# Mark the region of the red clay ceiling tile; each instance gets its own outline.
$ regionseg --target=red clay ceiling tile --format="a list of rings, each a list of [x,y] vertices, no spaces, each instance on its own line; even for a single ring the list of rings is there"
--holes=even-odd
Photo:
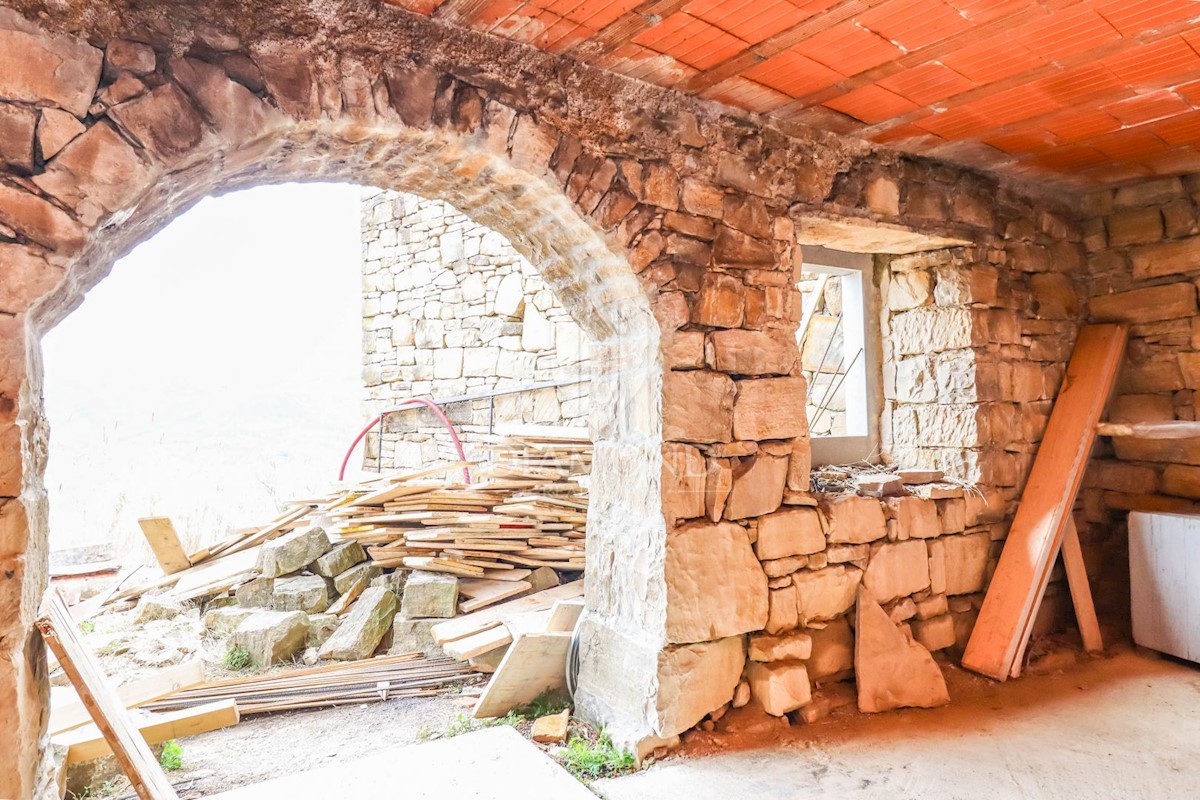
[[[891,0],[855,16],[855,21],[861,26],[869,29],[910,52],[971,28],[974,24],[941,0]]]
[[[986,40],[968,45],[939,59],[942,63],[980,85],[1004,79],[1041,65],[1045,62],[1026,48],[1003,37],[992,37]]]
[[[1086,107],[1068,109],[1040,120],[1039,124],[1051,132],[1065,143],[1073,143],[1093,138],[1100,135],[1118,130],[1122,127],[1120,122],[1110,115],[1098,109]]]
[[[882,80],[878,81],[878,85],[909,99],[919,105],[927,105],[975,88],[976,84],[953,70],[939,63],[929,63],[905,70]]]
[[[968,108],[957,108],[940,114],[934,114],[915,121],[914,125],[947,140],[955,140],[970,137],[977,137],[997,127],[986,115]]]
[[[493,0],[469,17],[469,21],[476,27],[494,33],[494,28],[507,20],[509,16],[522,9],[527,4],[522,0]]]
[[[950,5],[976,24],[982,24],[1026,9],[1036,5],[1036,0],[946,0]]]
[[[1200,18],[1200,11],[1195,0],[1105,0],[1094,5],[1096,11],[1100,14],[1124,36],[1133,36],[1148,30],[1160,28],[1170,23],[1193,18]]]
[[[867,123],[874,124],[898,116],[915,109],[918,106],[909,100],[876,85],[867,85],[825,102],[826,106]]]
[[[1099,62],[1122,80],[1134,87],[1157,87],[1186,75],[1200,75],[1200,56],[1181,36],[1174,36],[1144,45],[1130,47]]]
[[[883,144],[923,139],[939,144],[945,142],[942,138],[932,134],[928,131],[913,124],[906,124],[874,134],[869,137],[873,141]]]
[[[1198,80],[1175,86],[1175,92],[1188,101],[1194,106],[1200,107],[1200,80]]]
[[[793,101],[791,97],[768,87],[739,76],[734,76],[719,83],[704,92],[704,97],[738,107],[761,113],[769,112]]]
[[[1058,171],[1078,169],[1109,163],[1110,159],[1103,153],[1093,148],[1085,146],[1074,146],[1062,148],[1033,156],[1027,162],[1033,165]]]
[[[794,50],[845,75],[854,75],[892,60],[903,54],[900,49],[873,32],[857,26],[849,20],[830,27],[795,46]]]
[[[1163,139],[1151,132],[1148,126],[1138,128],[1129,128],[1092,139],[1087,144],[1100,151],[1113,160],[1122,161],[1139,161],[1166,150],[1167,146]]]
[[[1193,146],[1200,145],[1200,110],[1188,112],[1168,120],[1161,121],[1147,126],[1156,132],[1160,137],[1171,145],[1182,146]]]
[[[629,77],[665,86],[673,86],[697,75],[699,71],[672,58],[645,47],[628,42],[610,53],[604,54],[594,62],[597,67],[610,70]]]
[[[614,22],[623,15],[633,10],[640,4],[639,0],[572,0],[554,0],[547,5],[547,9],[561,16],[597,31]]]
[[[772,57],[743,72],[743,77],[756,81],[795,98],[801,97],[831,86],[844,76],[800,54],[793,48]]]
[[[1085,3],[1054,13],[1047,17],[1024,25],[1012,32],[1013,39],[1044,59],[1060,59],[1070,55],[1087,51],[1122,38],[1117,30]]]
[[[1058,146],[1062,143],[1050,132],[1041,128],[1033,127],[1028,129],[992,136],[986,136],[982,139],[984,143],[1010,154],[1019,154],[1041,152]]]
[[[1137,125],[1182,114],[1192,110],[1191,105],[1176,94],[1169,90],[1161,90],[1101,106],[1102,110],[1129,126]]]
[[[669,16],[660,23],[644,31],[634,38],[633,42],[671,56],[688,65],[700,70],[706,70],[744,50],[747,46],[745,42],[702,20],[680,12]]]
[[[1034,85],[1064,106],[1069,106],[1094,101],[1100,98],[1106,99],[1128,93],[1124,84],[1112,72],[1101,66],[1093,64],[1083,66],[1063,71],[1036,81]]]
[[[960,108],[982,115],[991,121],[994,128],[1009,124],[1054,111],[1061,107],[1060,103],[1035,85],[1021,85],[965,104]]]
[[[693,0],[681,8],[683,12],[699,18],[728,32],[752,45],[757,44],[802,22],[822,9],[801,8],[788,0]],[[835,0],[825,0],[825,5],[831,5]]]
[[[1200,172],[1200,150],[1192,147],[1184,147],[1168,150],[1146,159],[1145,163],[1155,173],[1164,175]]]

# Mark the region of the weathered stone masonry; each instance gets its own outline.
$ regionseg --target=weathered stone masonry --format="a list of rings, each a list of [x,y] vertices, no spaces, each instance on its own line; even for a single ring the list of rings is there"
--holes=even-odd
[[[523,423],[586,428],[590,406],[588,392],[591,369],[588,339],[529,262],[501,235],[477,224],[445,202],[392,192],[370,192],[363,195],[364,383],[368,392],[368,418],[395,408],[400,401],[419,396],[442,399],[537,383],[571,383],[561,386],[448,405],[444,410],[455,425],[469,459],[485,458],[493,427]],[[377,431],[368,435],[364,461],[366,469],[415,468],[440,459],[458,459],[448,435],[433,413],[419,409],[386,417],[381,441]]]
[[[880,525],[880,502],[852,503],[807,494],[809,452],[795,342],[799,243],[846,245],[827,231],[842,224],[842,239],[871,238],[873,251],[906,253],[936,240],[968,243],[945,252],[892,259],[887,280],[912,272],[928,275],[930,291],[902,299],[889,318],[892,432],[884,440],[897,462],[931,459],[987,490],[989,518],[1006,513],[1040,431],[1039,423],[1006,424],[1020,412],[1045,407],[1068,349],[1050,341],[1073,328],[1072,305],[1081,249],[1068,213],[974,173],[871,149],[852,140],[769,126],[756,117],[607,75],[562,59],[421,20],[385,7],[348,6],[331,20],[303,7],[256,6],[252,11],[117,3],[98,11],[72,0],[45,24],[84,38],[53,33],[0,10],[0,103],[16,123],[4,128],[0,180],[0,690],[0,753],[13,754],[0,773],[0,796],[28,797],[37,792],[46,688],[44,651],[30,624],[46,580],[44,466],[47,430],[41,412],[38,338],[97,282],[116,258],[205,194],[263,182],[309,178],[340,179],[443,199],[513,242],[593,340],[592,431],[596,444],[579,711],[628,743],[675,735],[727,703],[746,672],[753,684],[764,668],[747,665],[747,633],[782,632],[828,618],[835,632],[857,570],[898,604],[922,594],[928,620],[967,612],[977,585],[983,532],[993,551],[1004,529],[949,498],[935,502],[939,535],[931,538],[929,503],[891,511],[925,520],[919,525]],[[901,395],[903,362],[932,355],[936,394]],[[932,450],[904,444],[904,425],[939,434]],[[822,543],[811,525],[813,502],[829,506]],[[966,420],[966,432],[944,428],[944,414]]]

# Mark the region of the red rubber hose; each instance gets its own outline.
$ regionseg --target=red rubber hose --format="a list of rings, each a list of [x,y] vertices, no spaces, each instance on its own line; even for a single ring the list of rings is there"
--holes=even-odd
[[[400,403],[393,411],[397,411],[406,406],[417,404],[424,405],[437,416],[449,433],[457,452],[460,461],[466,461],[465,452],[456,430],[451,422],[437,403],[427,398],[411,398]],[[348,449],[342,462],[338,477],[339,481],[344,480],[345,472],[352,454],[358,445],[375,425],[379,424],[383,418],[392,410],[381,414],[372,420],[355,438]],[[465,482],[469,484],[471,480],[469,469],[464,466],[463,471]]]

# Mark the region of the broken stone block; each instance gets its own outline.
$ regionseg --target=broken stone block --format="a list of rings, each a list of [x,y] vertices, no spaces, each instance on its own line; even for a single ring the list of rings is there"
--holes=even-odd
[[[309,569],[317,575],[330,578],[340,575],[356,565],[366,560],[366,555],[361,545],[357,542],[350,542],[338,546],[321,556],[309,565]]]
[[[567,709],[559,713],[540,717],[535,720],[531,732],[531,737],[534,742],[546,744],[562,742],[566,739],[571,710]]]
[[[387,589],[373,587],[365,590],[353,607],[352,611],[344,618],[338,628],[321,647],[319,652],[322,659],[347,661],[364,659],[370,657],[392,625],[398,603],[396,596]]]
[[[807,416],[805,412],[807,390],[805,378],[799,377],[781,377],[742,380],[737,382],[737,395],[733,411],[733,434],[735,439],[755,441],[773,439],[789,439],[808,435]]]
[[[808,570],[794,574],[793,579],[797,594],[797,612],[801,626],[813,621],[832,619],[839,616],[852,607],[863,573],[860,569],[839,565],[817,570]]]
[[[953,617],[948,613],[927,619],[920,619],[913,621],[911,625],[914,638],[928,650],[932,652],[953,646],[956,642],[956,635]]]
[[[309,527],[286,534],[261,545],[257,564],[261,577],[272,578],[298,571],[329,551],[332,546],[324,530],[319,527]]]
[[[705,475],[706,469],[704,457],[699,448],[677,443],[664,443],[662,450],[662,480],[663,512],[669,527],[677,521],[705,516]]]
[[[981,591],[983,588],[991,546],[990,537],[986,532],[959,536],[947,536],[939,540],[944,547],[945,594],[957,595]]]
[[[267,608],[270,604],[274,588],[274,580],[270,578],[255,578],[239,586],[234,593],[239,605],[247,607]]]
[[[855,480],[856,491],[863,496],[875,498],[882,498],[903,495],[905,491],[903,482],[898,475],[886,475],[872,474],[858,477]]]
[[[868,543],[886,537],[887,533],[886,519],[883,512],[883,507],[879,500],[855,495],[842,495],[823,500],[821,507],[830,523],[827,533],[829,543]]]
[[[816,681],[848,671],[854,666],[854,635],[848,621],[844,617],[827,623],[824,628],[811,628],[806,630],[812,641],[812,653],[806,661],[810,679]]]
[[[937,501],[939,522],[942,534],[959,533],[964,530],[966,523],[966,509],[965,500],[961,498],[954,498]]]
[[[808,508],[797,508],[777,512],[761,518],[758,524],[758,537],[755,547],[756,554],[760,560],[773,560],[798,555],[805,555],[821,551],[825,548],[825,539],[817,510]]]
[[[893,604],[886,610],[890,619],[898,624],[907,621],[917,615],[917,605],[910,597],[904,597]]]
[[[290,659],[305,646],[309,631],[308,616],[301,611],[257,611],[245,618],[232,635],[232,646],[248,651],[253,666],[264,667]]]
[[[38,141],[44,158],[49,161],[63,148],[87,129],[79,120],[67,112],[57,109],[45,108],[41,110],[41,115],[37,130]]]
[[[895,537],[901,539],[933,538],[941,534],[940,523],[935,502],[931,500],[912,496],[886,498],[884,505],[887,518],[896,525],[898,531],[902,531],[903,535]]]
[[[759,454],[740,461],[733,471],[733,484],[725,505],[723,517],[733,520],[765,515],[778,509],[781,504],[787,473],[788,459]]]
[[[404,570],[394,570],[394,571],[377,576],[371,580],[369,585],[373,587],[380,587],[388,589],[399,597],[402,596],[403,590],[408,576],[408,572]]]
[[[865,544],[855,545],[842,544],[829,546],[824,552],[829,564],[848,563],[854,563],[861,567],[865,567],[870,554],[870,545]]]
[[[751,696],[751,691],[749,683],[743,679],[737,686],[730,704],[732,708],[741,708],[745,706],[749,703]]]
[[[368,561],[360,563],[337,575],[332,579],[334,587],[338,594],[344,594],[360,581],[367,585],[382,573],[379,566],[373,562]]]
[[[531,584],[530,592],[534,593],[560,585],[560,578],[557,572],[553,569],[549,567],[537,567],[525,580]]]
[[[902,596],[913,594],[929,587],[929,573],[926,544],[919,539],[880,545],[873,547],[863,581],[878,600],[885,603]]]
[[[800,356],[794,338],[772,335],[772,333],[737,329],[715,331],[711,334],[708,358],[711,365],[720,372],[737,375],[788,375]]]
[[[233,606],[212,609],[207,611],[203,618],[203,623],[206,629],[218,634],[227,634],[233,632],[246,618],[256,612],[252,609]]]
[[[920,620],[925,620],[948,613],[949,613],[949,607],[946,595],[942,594],[937,594],[928,597],[916,602],[915,607],[915,614]]]
[[[711,712],[730,702],[740,681],[745,662],[743,637],[735,636],[716,641],[665,648],[658,656],[658,682],[657,711],[659,718],[659,733],[663,736],[676,735],[692,727]]]
[[[795,587],[791,585],[769,590],[768,603],[768,617],[763,629],[769,633],[777,633],[795,628],[798,624],[797,597]]]
[[[773,716],[782,716],[807,704],[811,698],[811,686],[805,665],[799,661],[777,661],[770,663],[752,663],[747,670],[747,676],[750,683],[752,696],[759,701],[765,711]]]
[[[707,462],[707,470],[705,480],[705,512],[710,521],[717,522],[722,518],[727,501],[732,488],[733,472],[730,460],[725,458],[709,458]]]
[[[859,711],[871,713],[905,707],[931,708],[949,703],[949,695],[940,669],[926,648],[911,639],[889,619],[868,588],[864,586],[860,589],[858,601],[854,660]]]
[[[330,605],[330,589],[326,579],[316,575],[301,574],[274,580],[274,586],[270,603],[271,609],[285,611],[298,610],[310,614],[325,611]]]
[[[721,373],[698,370],[694,371],[670,371],[664,376],[662,405],[663,425],[663,438],[667,441],[698,442],[727,442],[732,440],[732,417],[735,387],[732,379]]]
[[[143,595],[137,605],[134,616],[135,624],[142,625],[155,620],[168,620],[179,616],[184,610],[183,602],[164,595]]]
[[[762,564],[764,571],[769,578],[773,579],[788,576],[808,565],[809,561],[809,557],[803,556],[793,556],[780,559],[764,561]],[[771,588],[780,588],[776,586]]]
[[[341,620],[337,615],[328,613],[317,613],[309,616],[310,629],[306,642],[306,647],[313,648],[319,648],[339,627]]]
[[[435,640],[430,630],[435,624],[445,621],[441,618],[423,619],[407,619],[397,615],[393,622],[393,639],[389,653],[394,655],[418,651],[431,658],[443,656],[444,652],[442,648]]]
[[[811,656],[812,646],[812,637],[806,633],[800,632],[795,632],[779,636],[763,635],[752,636],[750,640],[748,656],[751,661],[762,662],[767,662],[792,659],[806,659]]]
[[[753,552],[746,531],[740,525],[726,522],[717,524],[697,523],[677,528],[668,535],[665,566],[667,593],[667,636],[670,643],[687,643],[708,641],[762,629],[768,619],[768,597],[767,578]]]
[[[403,597],[400,607],[400,615],[406,619],[425,618],[449,618],[456,615],[458,598],[458,581],[453,575],[422,571],[413,571],[406,583]]]

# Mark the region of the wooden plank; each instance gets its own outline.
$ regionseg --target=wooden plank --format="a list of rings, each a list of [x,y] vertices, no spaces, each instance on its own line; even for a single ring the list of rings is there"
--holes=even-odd
[[[140,705],[169,695],[175,692],[201,684],[204,680],[204,668],[202,659],[196,659],[161,669],[144,678],[117,687],[116,694],[126,708],[134,708]],[[48,730],[52,735],[86,724],[91,718],[87,708],[76,694],[73,698],[51,704]]]
[[[512,636],[507,626],[502,624],[497,626],[446,644],[442,647],[446,654],[460,661],[476,658],[497,648],[505,646],[512,642]]]
[[[238,724],[240,718],[236,702],[231,699],[206,704],[178,711],[150,714],[135,720],[139,731],[148,745],[156,745],[169,740],[182,738]],[[112,750],[102,734],[94,725],[88,725],[53,737],[54,744],[68,746],[67,764],[73,764],[92,760],[111,754]]]
[[[92,654],[79,638],[76,626],[60,596],[52,589],[45,594],[36,624],[48,646],[54,651],[60,663],[113,752],[118,764],[129,779],[135,792],[141,800],[179,800],[176,793]]]
[[[450,619],[431,628],[431,634],[440,645],[494,627],[510,617],[527,612],[550,609],[556,601],[582,596],[583,592],[583,581],[579,580],[475,612],[471,614]]]
[[[1078,533],[1073,517],[1068,515],[1064,532],[1061,552],[1084,649],[1091,654],[1103,651],[1103,641],[1095,609]]]
[[[1128,518],[1132,632],[1134,641],[1139,645],[1192,661],[1200,661],[1200,527],[1200,516],[1135,512]]]
[[[530,704],[542,694],[565,688],[565,673],[568,650],[572,635],[564,632],[522,634],[512,643],[476,706],[474,713],[475,718],[499,717],[516,708]]]
[[[1098,427],[1098,435],[1103,436],[1121,438],[1131,438],[1155,440],[1166,439],[1188,439],[1200,437],[1200,422],[1194,421],[1162,421],[1160,422],[1116,423],[1115,422],[1101,423]]]
[[[469,599],[459,603],[460,613],[467,614],[481,609],[532,589],[532,584],[526,581],[509,582],[480,579],[461,579],[459,583],[459,593]]]
[[[962,660],[963,667],[998,680],[1007,679],[1027,641],[1029,627],[1045,589],[1053,562],[1060,548],[1065,523],[1079,488],[1096,435],[1097,425],[1110,396],[1123,356],[1128,330],[1122,325],[1089,325],[1081,331],[1015,517]]]
[[[139,518],[138,523],[146,540],[150,546],[157,561],[167,576],[191,567],[191,561],[182,546],[175,528],[170,519],[165,517]]]
[[[236,582],[242,575],[248,575],[257,569],[258,549],[248,549],[221,556],[210,560],[198,567],[193,568],[179,574],[179,580],[170,592],[173,597],[190,599],[196,591],[202,591],[207,587],[232,581]]]
[[[546,630],[550,632],[573,632],[584,608],[584,602],[582,598],[567,600],[560,600],[554,604]]]

